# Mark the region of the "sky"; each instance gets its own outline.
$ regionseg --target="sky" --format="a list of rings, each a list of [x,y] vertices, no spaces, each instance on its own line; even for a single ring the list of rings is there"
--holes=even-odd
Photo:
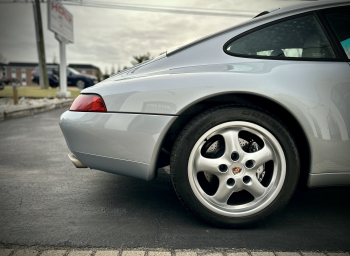
[[[156,0],[143,1],[139,0],[109,0],[109,2],[135,4],[161,5],[175,8],[184,7],[190,7],[194,10],[211,11],[218,9],[233,10],[250,17],[238,17],[211,16],[171,13],[147,12],[140,11],[64,5],[74,16],[74,44],[67,44],[67,63],[91,64],[100,68],[103,74],[106,70],[110,74],[113,65],[116,70],[125,66],[131,66],[132,56],[150,53],[152,57],[191,42],[197,39],[243,22],[263,11],[274,9],[295,3],[300,1],[254,0],[223,0],[219,1],[205,0],[170,0],[166,1]],[[38,57],[35,34],[35,29],[33,13],[33,7],[31,3],[1,3],[0,8],[0,52],[8,62],[38,62]],[[46,59],[47,62],[59,61],[59,44],[54,35],[47,27],[47,8],[46,3],[42,3],[41,8],[43,24]]]

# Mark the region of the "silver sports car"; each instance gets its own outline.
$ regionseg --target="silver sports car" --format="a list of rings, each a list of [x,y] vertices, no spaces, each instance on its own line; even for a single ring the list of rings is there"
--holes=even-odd
[[[211,224],[221,227],[247,227],[258,224],[274,215],[288,202],[297,187],[301,188],[350,184],[350,16],[350,1],[316,1],[315,2],[264,12],[244,23],[199,40],[119,73],[96,85],[82,91],[69,110],[61,116],[60,125],[71,153],[70,158],[77,167],[86,167],[150,181],[156,178],[158,169],[170,165],[171,178],[176,192],[182,203],[198,217]]]

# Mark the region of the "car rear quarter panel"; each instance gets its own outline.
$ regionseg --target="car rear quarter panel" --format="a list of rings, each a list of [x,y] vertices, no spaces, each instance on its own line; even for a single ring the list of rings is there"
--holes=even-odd
[[[298,120],[305,132],[311,146],[311,173],[320,174],[336,172],[345,173],[350,172],[350,160],[348,156],[350,149],[349,138],[350,114],[350,108],[348,96],[350,92],[350,75],[349,64],[341,62],[277,61],[273,60],[251,60],[221,64],[212,64],[171,69],[166,73],[116,81],[114,86],[102,86],[90,90],[101,95],[105,100],[109,112],[132,113],[181,115],[183,111],[195,103],[216,95],[231,93],[246,93],[256,95],[273,100],[288,110]],[[232,56],[232,60],[238,59]]]

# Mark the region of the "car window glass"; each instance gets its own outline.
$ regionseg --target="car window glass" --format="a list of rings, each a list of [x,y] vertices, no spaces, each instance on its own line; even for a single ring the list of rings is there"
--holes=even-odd
[[[333,50],[321,27],[313,15],[309,15],[288,20],[260,29],[237,39],[226,46],[226,51],[234,54],[254,56],[261,56],[277,58],[283,58],[287,57],[292,58],[336,58]]]
[[[79,74],[81,73],[76,70],[72,68],[67,68],[67,72],[70,73],[76,74],[77,75],[81,75]]]
[[[350,58],[350,11],[344,11],[346,12],[342,12],[326,14],[326,17],[331,26],[335,33],[349,60]]]

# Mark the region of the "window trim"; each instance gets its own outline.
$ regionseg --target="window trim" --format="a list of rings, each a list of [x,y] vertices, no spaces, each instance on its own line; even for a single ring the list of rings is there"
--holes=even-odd
[[[347,55],[332,27],[326,17],[326,14],[330,13],[341,12],[346,12],[350,11],[350,6],[343,6],[339,7],[336,7],[323,10],[319,10],[316,15],[319,16],[321,22],[324,24],[325,28],[328,32],[337,50],[342,58],[345,62],[349,62],[350,58]]]
[[[282,60],[303,61],[316,61],[344,62],[344,60],[337,49],[338,48],[334,48],[335,43],[329,35],[323,24],[321,20],[318,19],[317,14],[318,10],[312,11],[300,14],[298,14],[279,19],[272,21],[246,31],[232,38],[226,42],[223,46],[223,51],[227,54],[236,57],[245,58],[258,59],[277,60],[284,61]],[[236,40],[261,29],[286,21],[297,18],[307,16],[311,16],[309,15],[313,15],[323,31],[331,46],[335,54],[336,58],[302,58],[288,57],[280,58],[272,56],[264,56],[239,54],[230,52],[226,50],[228,45]]]

